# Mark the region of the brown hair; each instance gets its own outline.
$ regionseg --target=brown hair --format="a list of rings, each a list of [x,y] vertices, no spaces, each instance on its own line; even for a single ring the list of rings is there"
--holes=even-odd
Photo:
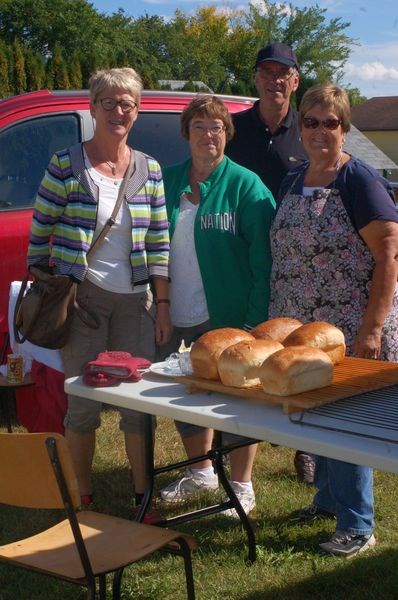
[[[318,84],[313,86],[306,91],[302,98],[299,109],[300,120],[316,105],[320,105],[327,108],[331,108],[342,122],[342,129],[346,134],[350,129],[351,125],[350,121],[351,117],[350,105],[349,98],[345,90],[334,84],[327,82],[328,83]]]
[[[225,127],[226,135],[226,140],[229,141],[234,136],[234,128],[231,117],[225,104],[218,97],[211,95],[205,95],[201,94],[196,96],[183,110],[181,116],[181,130],[182,136],[189,141],[189,125],[193,118],[198,117],[204,117],[222,120]]]

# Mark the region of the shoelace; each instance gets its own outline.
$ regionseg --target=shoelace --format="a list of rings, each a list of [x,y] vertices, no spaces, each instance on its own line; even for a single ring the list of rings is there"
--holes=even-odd
[[[337,533],[333,536],[332,537],[332,541],[346,545],[355,539],[358,536],[347,534],[337,534]]]
[[[183,476],[179,481],[177,484],[175,492],[176,492],[176,495],[180,495],[180,491],[185,481],[193,480],[193,477],[191,476]],[[183,495],[182,493],[181,495]],[[195,482],[196,484],[196,481]]]

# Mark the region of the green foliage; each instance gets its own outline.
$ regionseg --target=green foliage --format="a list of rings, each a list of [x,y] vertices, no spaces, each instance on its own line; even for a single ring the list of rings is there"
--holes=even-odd
[[[0,38],[13,54],[16,43],[22,52],[9,63],[13,91],[37,89],[45,85],[52,88],[87,87],[90,74],[97,69],[119,66],[133,66],[141,75],[147,88],[157,88],[159,80],[201,81],[216,92],[229,92],[256,95],[253,79],[253,66],[256,54],[261,47],[272,41],[283,41],[293,46],[298,56],[302,73],[302,81],[297,95],[299,99],[310,83],[328,80],[339,81],[344,66],[356,41],[345,34],[348,24],[339,18],[328,19],[326,10],[317,6],[298,8],[289,3],[261,0],[249,5],[247,10],[231,9],[221,10],[215,6],[200,6],[194,14],[176,10],[172,18],[166,21],[163,17],[144,15],[134,19],[120,9],[110,15],[100,13],[86,0],[5,0],[0,0]],[[24,83],[23,57],[32,69]],[[358,101],[359,95],[352,90],[353,103]],[[3,57],[3,70],[8,57]],[[7,89],[6,79],[1,88]]]
[[[61,46],[57,42],[54,47],[53,55],[52,60],[52,66],[54,78],[54,89],[68,89],[70,86],[69,82],[68,71],[66,62],[63,57]]]
[[[83,82],[83,78],[81,66],[78,52],[75,50],[69,63],[68,75],[71,89],[81,89]]]
[[[20,94],[26,92],[26,88],[27,82],[26,83],[25,60],[19,42],[15,39],[12,46],[13,48],[13,72],[14,94]]]
[[[11,93],[11,87],[9,77],[9,69],[10,71],[9,63],[9,52],[5,44],[0,41],[0,98],[8,97]]]
[[[44,61],[39,53],[35,52],[29,48],[25,48],[24,52],[25,58],[26,75],[27,85],[27,91],[31,91],[43,89],[45,85],[46,78]]]
[[[366,101],[366,97],[361,95],[360,90],[357,88],[346,87],[346,91],[349,97],[351,107],[358,105]]]

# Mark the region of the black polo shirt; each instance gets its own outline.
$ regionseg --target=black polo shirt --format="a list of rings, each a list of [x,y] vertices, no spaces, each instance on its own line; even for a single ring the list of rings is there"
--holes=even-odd
[[[259,101],[257,101],[252,108],[232,115],[235,128],[234,138],[227,144],[225,152],[232,160],[256,173],[268,187],[276,199],[282,179],[288,171],[298,166],[302,161],[306,160],[307,156],[300,140],[298,120],[298,113],[290,108],[286,117],[273,135],[266,124],[259,117]]]

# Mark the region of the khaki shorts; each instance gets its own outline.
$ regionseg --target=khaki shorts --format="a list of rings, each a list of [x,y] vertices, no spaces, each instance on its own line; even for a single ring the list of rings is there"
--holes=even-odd
[[[127,351],[133,355],[153,360],[155,353],[155,332],[154,327],[155,309],[150,291],[133,294],[121,294],[103,290],[86,279],[78,287],[77,297],[90,307],[100,319],[99,329],[93,329],[84,324],[77,314],[73,319],[70,337],[67,344],[62,350],[65,378],[80,375],[86,362],[95,359],[100,352],[109,350]],[[86,433],[94,430],[100,426],[101,403],[96,401],[69,395],[67,412],[64,422],[65,427],[76,433]],[[143,433],[145,415],[129,409],[118,408],[121,415],[120,430],[129,433]]]

